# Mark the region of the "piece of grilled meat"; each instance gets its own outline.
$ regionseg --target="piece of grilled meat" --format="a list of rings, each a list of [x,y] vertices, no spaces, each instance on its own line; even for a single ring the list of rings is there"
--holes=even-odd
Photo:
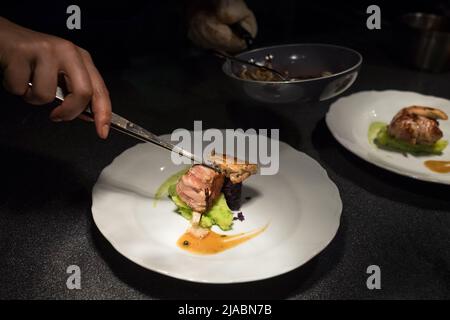
[[[447,120],[448,118],[447,114],[441,110],[434,108],[419,106],[410,106],[399,111],[394,117],[388,127],[388,133],[395,138],[409,143],[414,145],[419,144],[431,145],[442,138],[443,134],[439,127],[438,119]]]
[[[242,161],[236,158],[226,155],[213,153],[210,157],[210,160],[219,167],[222,173],[234,184],[239,183],[246,179],[251,175],[256,173],[258,169],[258,165]]]
[[[198,213],[206,212],[220,194],[224,179],[224,175],[210,168],[200,165],[193,165],[188,171],[188,172],[181,177],[176,186],[177,195],[191,208]]]

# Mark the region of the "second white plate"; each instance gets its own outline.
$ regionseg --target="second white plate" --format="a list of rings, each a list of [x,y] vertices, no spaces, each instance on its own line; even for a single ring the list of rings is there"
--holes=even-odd
[[[450,184],[450,174],[434,173],[424,166],[424,160],[450,160],[450,147],[446,148],[441,156],[423,156],[419,157],[405,156],[399,153],[382,150],[369,142],[368,131],[370,124],[376,121],[389,123],[393,117],[401,108],[413,105],[419,105],[439,108],[450,115],[450,101],[445,99],[411,92],[389,90],[387,91],[365,91],[341,98],[331,105],[326,117],[326,123],[334,137],[348,150],[365,160],[380,167],[402,175],[421,180],[445,184]],[[440,127],[444,134],[444,139],[450,140],[450,121],[440,121]]]

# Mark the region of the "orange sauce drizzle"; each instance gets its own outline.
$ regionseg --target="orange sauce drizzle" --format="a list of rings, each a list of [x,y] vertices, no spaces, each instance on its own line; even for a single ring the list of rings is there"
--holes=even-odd
[[[232,248],[249,240],[257,236],[266,230],[267,226],[250,232],[233,235],[224,235],[220,234],[210,231],[206,237],[202,238],[198,238],[192,235],[188,232],[185,233],[178,239],[177,244],[181,249],[191,252],[191,253],[207,255],[208,254],[215,254],[226,250]]]
[[[427,168],[434,172],[441,173],[450,173],[450,161],[443,161],[431,160],[427,160],[429,161],[425,161],[424,164]]]

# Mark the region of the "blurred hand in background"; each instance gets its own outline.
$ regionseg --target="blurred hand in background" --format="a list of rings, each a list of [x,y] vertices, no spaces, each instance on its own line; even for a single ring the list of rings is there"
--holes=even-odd
[[[257,23],[254,15],[243,0],[199,0],[195,1],[191,0],[189,4],[189,24],[188,37],[197,45],[204,48],[222,50],[228,52],[237,52],[245,49],[246,45],[245,41],[234,34],[230,26],[231,25],[238,23],[250,33],[254,38],[257,33]]]

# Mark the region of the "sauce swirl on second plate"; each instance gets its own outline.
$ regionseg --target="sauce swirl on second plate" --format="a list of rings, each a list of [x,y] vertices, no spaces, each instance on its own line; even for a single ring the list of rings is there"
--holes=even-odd
[[[450,161],[445,161],[431,160],[427,160],[429,161],[425,161],[424,164],[427,168],[434,172],[441,173],[450,173]]]

